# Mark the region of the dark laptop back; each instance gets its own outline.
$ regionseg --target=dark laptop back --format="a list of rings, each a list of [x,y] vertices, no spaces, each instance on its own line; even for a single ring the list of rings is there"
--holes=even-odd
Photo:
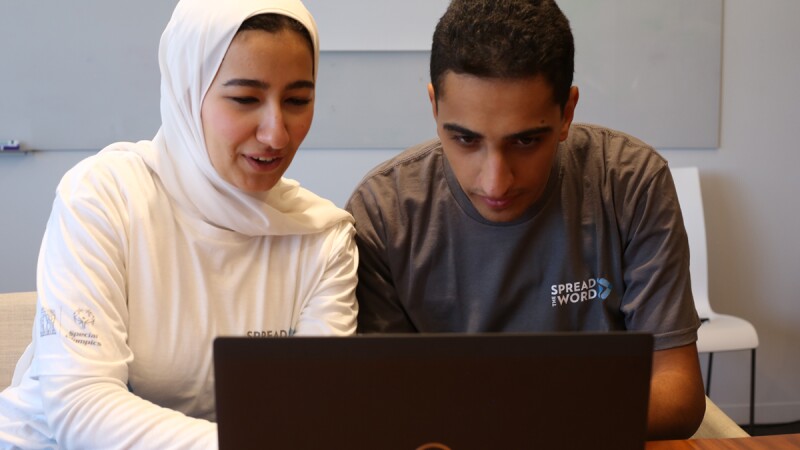
[[[644,449],[653,341],[651,335],[634,333],[561,333],[557,334],[498,334],[374,335],[343,338],[216,338],[214,345],[217,417],[220,449],[270,448],[279,449],[489,449],[536,448],[559,449]]]

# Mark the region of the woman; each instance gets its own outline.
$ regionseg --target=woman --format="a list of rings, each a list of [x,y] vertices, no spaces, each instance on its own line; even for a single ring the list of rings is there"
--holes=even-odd
[[[211,347],[215,335],[265,336],[303,334],[342,335],[354,333],[357,308],[354,295],[357,260],[351,216],[282,176],[311,125],[318,54],[317,33],[312,17],[298,0],[183,0],[178,5],[160,41],[162,127],[152,141],[114,144],[72,168],[61,181],[41,249],[38,270],[39,303],[33,342],[19,362],[13,385],[0,395],[0,447],[43,448],[216,448]]]

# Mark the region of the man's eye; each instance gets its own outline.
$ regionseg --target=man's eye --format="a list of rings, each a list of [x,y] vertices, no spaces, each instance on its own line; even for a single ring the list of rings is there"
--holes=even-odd
[[[517,139],[517,144],[521,146],[532,146],[537,144],[541,142],[541,138],[539,137],[521,137]]]
[[[457,135],[453,137],[457,142],[463,145],[472,145],[476,143],[478,139],[474,136],[466,135]]]

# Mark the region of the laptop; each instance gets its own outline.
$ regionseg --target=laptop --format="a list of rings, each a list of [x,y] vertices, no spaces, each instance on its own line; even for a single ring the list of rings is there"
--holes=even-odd
[[[649,333],[609,333],[364,335],[349,337],[310,337],[266,338],[220,337],[214,341],[215,395],[220,449],[272,448],[277,449],[463,450],[476,449],[644,449],[653,342]]]

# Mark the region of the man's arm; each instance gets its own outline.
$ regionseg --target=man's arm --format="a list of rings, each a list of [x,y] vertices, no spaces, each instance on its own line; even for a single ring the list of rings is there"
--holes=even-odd
[[[695,309],[691,290],[689,245],[676,192],[669,168],[656,153],[641,147],[635,154],[642,159],[634,171],[637,175],[628,175],[623,189],[616,189],[617,197],[615,203],[622,206],[618,218],[623,233],[628,239],[623,255],[625,291],[621,308],[626,317],[626,326],[629,330],[651,332],[655,337],[647,436],[651,439],[677,439],[690,437],[702,422],[705,406],[704,391],[695,342],[700,322]]]
[[[357,234],[355,238],[359,254],[358,279],[356,294],[359,306],[357,333],[392,332],[396,333],[417,331],[402,307],[389,264],[386,242],[386,234],[391,232],[391,227],[387,231],[385,220],[396,223],[394,212],[386,208],[381,208],[375,194],[362,184],[356,190],[344,208],[353,215]],[[391,199],[391,192],[385,193]]]
[[[648,440],[666,439],[688,439],[699,427],[705,413],[705,396],[696,345],[690,344],[683,346],[654,352],[648,420]]]

